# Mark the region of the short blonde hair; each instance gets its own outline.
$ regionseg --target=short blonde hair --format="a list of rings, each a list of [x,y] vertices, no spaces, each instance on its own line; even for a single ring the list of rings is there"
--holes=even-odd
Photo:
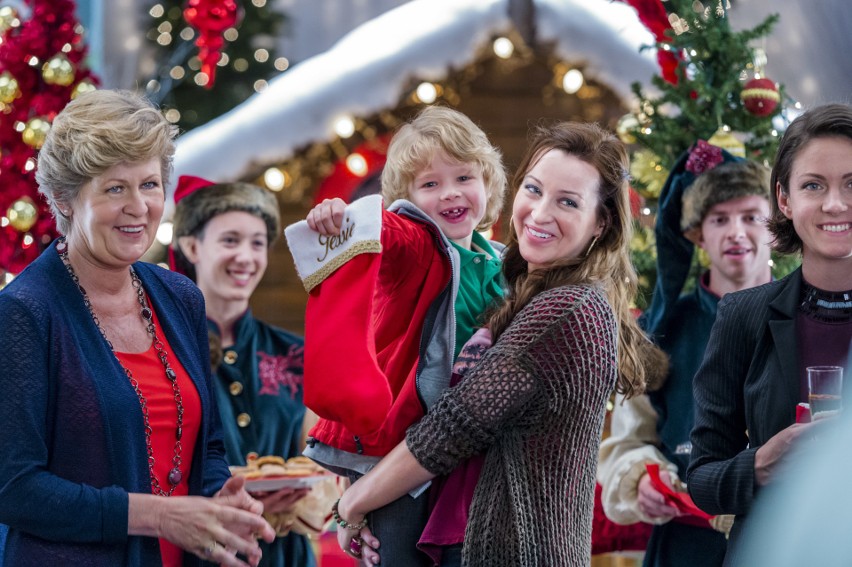
[[[56,220],[59,233],[66,234],[70,228],[70,220],[60,212],[60,205],[68,205],[74,201],[83,185],[112,167],[122,163],[136,163],[155,158],[160,158],[163,188],[167,186],[172,167],[177,130],[150,101],[129,91],[98,90],[82,94],[72,101],[56,116],[38,156],[38,163],[35,176],[41,193],[45,196]]]
[[[392,139],[389,146],[387,159],[381,178],[382,195],[387,205],[398,199],[409,199],[412,186],[417,175],[430,164],[437,150],[442,150],[452,159],[460,163],[474,164],[481,170],[487,195],[487,204],[485,214],[477,230],[485,230],[496,222],[503,207],[506,188],[506,176],[500,151],[491,144],[484,132],[462,113],[447,107],[430,106],[423,109],[414,119],[402,126]]]

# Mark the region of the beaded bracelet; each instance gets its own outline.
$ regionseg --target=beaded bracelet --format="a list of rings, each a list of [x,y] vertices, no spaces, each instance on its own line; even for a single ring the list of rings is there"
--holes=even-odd
[[[352,524],[340,517],[338,507],[340,500],[339,498],[332,506],[332,513],[334,521],[342,528],[357,531],[361,531],[365,526],[366,528],[368,522],[366,516],[362,520],[362,521],[356,524]]]

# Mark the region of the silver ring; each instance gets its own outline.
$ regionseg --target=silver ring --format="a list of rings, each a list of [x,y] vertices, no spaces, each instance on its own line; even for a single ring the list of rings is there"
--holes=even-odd
[[[218,542],[214,541],[212,543],[205,548],[204,549],[204,553],[206,557],[208,557],[212,556],[218,545]]]

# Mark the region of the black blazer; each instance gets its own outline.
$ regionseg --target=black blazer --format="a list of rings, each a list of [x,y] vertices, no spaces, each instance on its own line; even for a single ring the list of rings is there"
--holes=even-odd
[[[730,538],[727,565],[755,496],[754,456],[757,449],[777,433],[794,423],[800,388],[795,321],[800,295],[802,277],[800,268],[781,280],[727,295],[720,301],[717,314],[703,362],[694,378],[695,418],[691,436],[692,450],[687,479],[689,493],[699,507],[711,514],[733,514],[737,516]]]

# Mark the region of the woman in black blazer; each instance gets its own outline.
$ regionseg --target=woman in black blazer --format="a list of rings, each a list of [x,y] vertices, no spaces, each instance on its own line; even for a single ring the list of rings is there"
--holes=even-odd
[[[725,296],[721,302],[703,362],[694,379],[695,423],[691,438],[693,447],[687,477],[689,491],[696,504],[710,514],[736,514],[725,565],[736,565],[737,540],[759,488],[773,481],[787,454],[810,425],[796,423],[796,404],[807,400],[806,367],[814,365],[845,365],[852,336],[852,107],[832,103],[801,114],[789,127],[781,141],[771,179],[773,191],[769,227],[775,238],[772,246],[781,253],[802,253],[802,266],[782,280]]]

